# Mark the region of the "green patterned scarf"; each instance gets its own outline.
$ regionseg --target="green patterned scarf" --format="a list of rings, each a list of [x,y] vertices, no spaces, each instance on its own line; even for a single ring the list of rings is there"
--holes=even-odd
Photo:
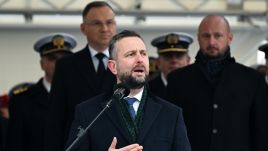
[[[126,100],[122,99],[119,102],[120,107],[121,111],[121,117],[122,117],[125,124],[126,125],[131,137],[132,143],[138,142],[137,141],[139,134],[139,129],[142,122],[143,115],[144,111],[144,106],[147,96],[147,90],[145,85],[143,92],[140,104],[139,105],[139,106],[135,120],[132,119],[128,109],[128,106]]]

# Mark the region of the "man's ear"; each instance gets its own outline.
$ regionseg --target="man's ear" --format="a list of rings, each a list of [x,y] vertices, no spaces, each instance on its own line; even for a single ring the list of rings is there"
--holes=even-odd
[[[115,60],[109,60],[108,63],[108,65],[107,65],[110,71],[115,75],[117,74],[117,69]]]
[[[86,34],[85,29],[85,25],[86,24],[82,23],[80,25],[80,30],[85,36]]]
[[[43,71],[45,71],[45,67],[46,69],[44,61],[41,57],[40,62],[40,66]]]
[[[158,68],[158,70],[161,63],[160,59],[160,55],[157,59],[156,57],[155,64],[156,68]]]
[[[187,63],[190,64],[191,60],[191,58],[188,54],[187,56]]]
[[[231,43],[233,40],[233,33],[230,32],[228,35],[228,44],[231,45]]]

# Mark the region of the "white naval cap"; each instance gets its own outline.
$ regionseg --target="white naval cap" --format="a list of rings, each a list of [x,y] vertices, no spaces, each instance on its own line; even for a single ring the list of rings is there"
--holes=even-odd
[[[73,36],[69,34],[65,33],[54,33],[43,37],[37,41],[34,45],[34,48],[36,52],[40,53],[41,56],[56,52],[61,52],[72,53],[72,51],[71,50],[77,45],[76,38]]]

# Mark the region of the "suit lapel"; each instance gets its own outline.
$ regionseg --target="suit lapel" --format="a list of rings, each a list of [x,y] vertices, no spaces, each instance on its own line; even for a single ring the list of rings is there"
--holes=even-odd
[[[90,52],[87,46],[81,51],[82,52],[77,53],[77,60],[76,65],[79,71],[86,80],[86,81],[90,87],[91,90],[96,91],[97,80],[96,73],[91,56]],[[106,70],[108,70],[105,74],[105,76],[102,83],[101,84],[101,92],[105,92],[110,91],[113,87],[114,82],[115,84],[116,79],[109,69]],[[98,91],[97,93],[99,93]]]
[[[94,90],[95,90],[96,80],[96,71],[95,71],[93,63],[91,57],[90,52],[87,46],[79,53],[77,53],[77,60],[76,65],[78,69],[82,75],[86,80],[86,81],[90,87],[91,88]]]
[[[146,136],[148,132],[153,124],[159,113],[161,108],[161,105],[157,103],[150,97],[148,97],[147,102],[145,104],[144,109],[144,113],[142,123],[140,129],[138,141],[140,144]]]
[[[126,125],[125,125],[121,116],[121,113],[119,105],[117,101],[118,100],[113,100],[113,101],[110,106],[111,107],[107,109],[105,113],[106,113],[106,115],[110,118],[112,122],[118,130],[126,140],[130,143],[131,143],[131,137],[126,127]],[[101,106],[105,107],[106,106],[106,102],[101,104],[103,105]]]

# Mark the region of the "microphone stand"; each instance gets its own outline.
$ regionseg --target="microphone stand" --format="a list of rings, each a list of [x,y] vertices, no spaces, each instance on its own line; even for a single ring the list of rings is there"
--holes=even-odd
[[[88,130],[95,122],[103,113],[106,109],[110,107],[110,105],[113,100],[113,98],[109,100],[106,105],[101,111],[93,120],[86,128],[87,129],[80,128],[76,138],[72,143],[65,151],[70,151],[77,142],[85,135]]]

